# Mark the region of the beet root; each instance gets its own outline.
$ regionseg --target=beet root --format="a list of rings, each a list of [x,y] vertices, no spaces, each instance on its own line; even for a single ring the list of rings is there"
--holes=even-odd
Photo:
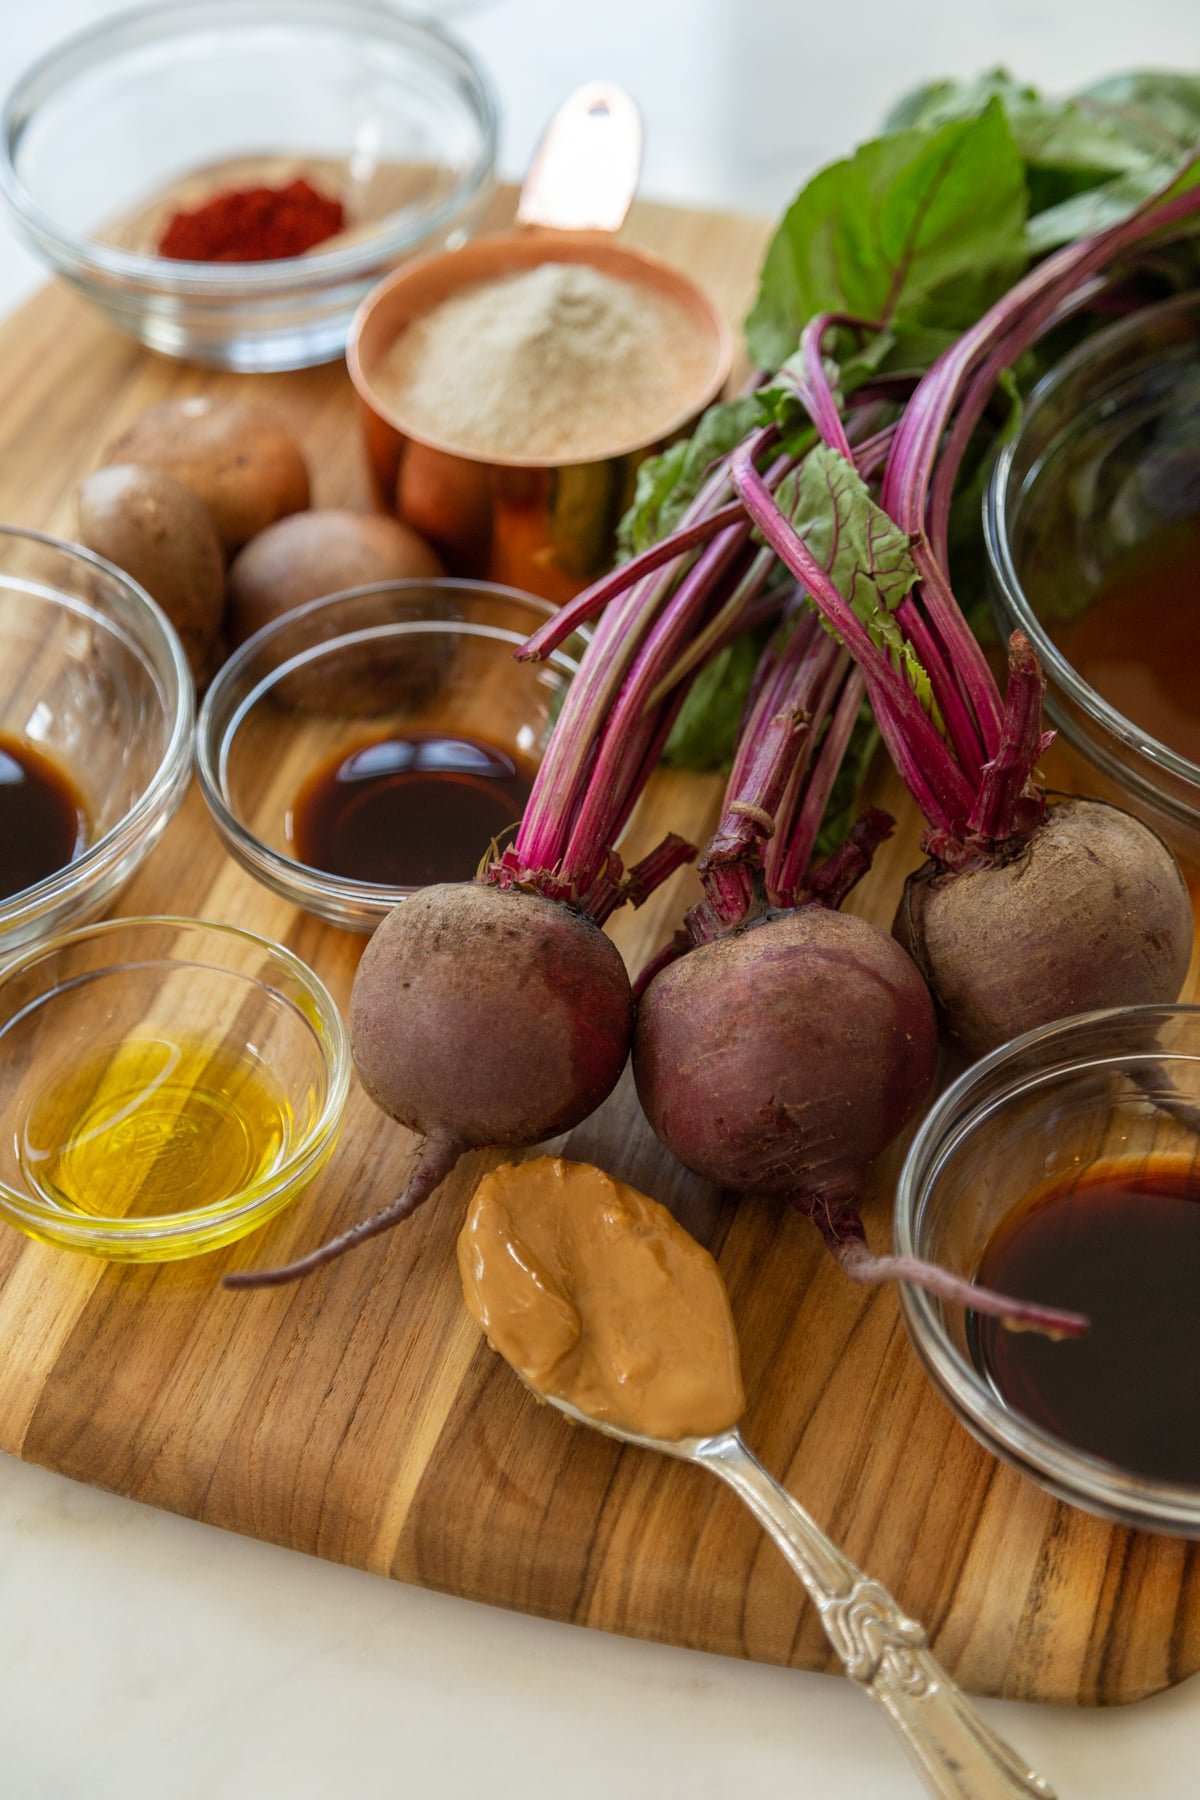
[[[1028,1030],[1075,1013],[1121,1005],[1174,1002],[1183,984],[1191,956],[1193,921],[1187,886],[1171,851],[1146,825],[1107,803],[1071,797],[1051,805],[1033,836],[1005,861],[943,873],[929,863],[909,879],[893,929],[924,974],[949,1039],[973,1060]]]
[[[350,1006],[351,1043],[357,1072],[373,1102],[424,1139],[418,1168],[399,1199],[299,1261],[277,1270],[248,1272],[225,1278],[228,1286],[273,1285],[296,1278],[407,1217],[433,1192],[465,1151],[490,1145],[525,1146],[555,1135],[586,1119],[614,1088],[628,1055],[634,1007],[627,971],[614,945],[592,921],[567,906],[528,893],[463,882],[424,889],[391,911],[368,944],[355,977]]]
[[[892,938],[856,917],[811,906],[778,913],[703,944],[661,970],[642,994],[634,1037],[633,1067],[641,1104],[656,1135],[684,1165],[727,1188],[788,1199],[810,1217],[847,1276],[866,1286],[897,1279],[918,1283],[946,1298],[1043,1331],[1074,1336],[1087,1327],[1079,1316],[992,1293],[931,1264],[870,1253],[857,1208],[867,1164],[903,1129],[929,1090],[936,1066],[937,1026],[931,998],[914,963]]]
[[[936,1023],[927,990],[910,958],[887,935],[856,917],[814,906],[778,913],[701,945],[661,971],[641,996],[632,1061],[642,1107],[660,1140],[691,1170],[738,1190],[818,1202],[857,1196],[867,1163],[900,1131],[930,1088],[936,1060]]]

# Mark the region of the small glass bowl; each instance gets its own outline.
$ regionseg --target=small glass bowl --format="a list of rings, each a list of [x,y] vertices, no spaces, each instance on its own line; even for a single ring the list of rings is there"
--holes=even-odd
[[[192,678],[178,635],[148,595],[122,572],[89,552],[39,533],[0,527],[0,733],[30,743],[62,767],[82,796],[90,827],[89,845],[76,860],[32,886],[0,900],[0,962],[21,947],[94,916],[104,908],[150,851],[183,798],[190,774],[194,699]]]
[[[896,1254],[928,1258],[970,1279],[996,1226],[1029,1192],[1077,1179],[1081,1168],[1104,1157],[1142,1163],[1147,1156],[1196,1158],[1195,1116],[1200,1108],[1200,1006],[1145,1006],[1090,1013],[1026,1034],[974,1065],[945,1093],[923,1122],[910,1149],[899,1180],[894,1222]],[[906,1284],[901,1289],[901,1308],[913,1347],[945,1402],[980,1443],[1057,1496],[1090,1512],[1142,1529],[1200,1537],[1200,1490],[1132,1474],[1055,1436],[1007,1406],[978,1367],[968,1345],[965,1310]]]
[[[1019,434],[999,453],[985,501],[984,526],[999,621],[1005,635],[1017,626],[1030,636],[1047,674],[1047,711],[1060,732],[1070,785],[1111,800],[1142,817],[1171,844],[1194,884],[1200,879],[1200,768],[1119,713],[1076,672],[1052,635],[1056,604],[1064,592],[1091,594],[1102,584],[1117,561],[1165,524],[1200,509],[1200,465],[1195,451],[1200,424],[1200,294],[1191,293],[1152,306],[1088,336],[1043,379],[1028,402]]]
[[[75,36],[34,64],[11,90],[0,123],[0,189],[23,233],[54,270],[76,285],[119,328],[163,354],[238,370],[306,367],[341,355],[355,306],[371,285],[403,256],[462,240],[491,193],[498,118],[490,85],[470,54],[438,27],[365,0],[175,0],[121,14]],[[300,174],[344,198],[349,224],[338,239],[298,257],[244,264],[167,260],[152,247],[172,206],[196,207],[213,189],[285,183]]]
[[[238,928],[175,917],[113,919],[63,936],[25,954],[0,972],[0,1216],[29,1236],[56,1246],[120,1261],[169,1261],[216,1249],[256,1229],[292,1202],[326,1162],[336,1141],[350,1082],[349,1036],[326,986],[289,951]],[[253,1163],[254,1177],[196,1205],[177,1206],[180,1195],[217,1186],[201,1129],[182,1133],[169,1072],[198,1043],[221,1059],[220,1088],[207,1098],[249,1139],[255,1114],[237,1109],[247,1079],[260,1074],[282,1103],[280,1140],[270,1156]],[[122,1217],[68,1206],[53,1180],[64,1144],[49,1141],[47,1097],[55,1086],[83,1070],[87,1136],[110,1138],[115,1182],[131,1199]],[[132,1041],[155,1048],[144,1079],[122,1088],[114,1055]]]
[[[366,586],[309,603],[261,628],[221,668],[204,699],[196,733],[196,761],[201,790],[226,848],[255,878],[296,905],[346,928],[368,933],[414,889],[352,880],[301,864],[290,849],[289,818],[298,793],[312,773],[373,739],[410,730],[461,733],[484,740],[536,769],[583,643],[581,634],[539,664],[517,663],[513,652],[557,609],[519,591],[469,581],[416,580]]]

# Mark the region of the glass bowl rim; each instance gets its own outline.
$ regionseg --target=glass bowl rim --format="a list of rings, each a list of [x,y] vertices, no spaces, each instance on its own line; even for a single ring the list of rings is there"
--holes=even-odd
[[[1199,287],[1161,301],[1095,331],[1060,360],[1038,381],[1027,400],[1018,435],[998,450],[984,493],[982,509],[985,549],[1001,605],[1032,641],[1043,667],[1077,708],[1128,748],[1172,776],[1200,790],[1200,764],[1187,759],[1127,719],[1082,678],[1053,641],[1034,612],[1013,561],[1008,528],[1011,503],[1010,482],[1014,461],[1027,430],[1042,408],[1066,381],[1124,340],[1135,340],[1148,325],[1175,313],[1197,312],[1200,326],[1200,291]]]
[[[63,932],[32,946],[0,967],[0,992],[9,980],[49,955],[75,943],[148,927],[180,928],[232,938],[278,959],[298,982],[318,1013],[319,1030],[306,1020],[320,1046],[328,1087],[319,1113],[286,1161],[224,1200],[183,1212],[157,1214],[151,1219],[89,1215],[70,1220],[81,1240],[154,1243],[189,1235],[198,1225],[231,1223],[255,1213],[321,1159],[340,1124],[350,1089],[351,1061],[348,1029],[326,983],[288,947],[240,926],[183,915],[149,914],[113,917]],[[0,1215],[61,1228],[64,1213],[0,1182]],[[262,980],[213,964],[182,964],[204,975],[231,974],[264,988]],[[150,959],[170,965],[175,958]],[[51,989],[42,999],[52,999],[57,989]],[[118,973],[129,964],[112,965]]]
[[[117,566],[84,547],[29,528],[0,524],[0,549],[7,539],[33,542],[96,569],[123,588],[159,631],[174,679],[174,710],[169,716],[167,740],[156,767],[131,807],[76,859],[36,883],[0,901],[0,945],[6,932],[47,909],[71,899],[107,866],[119,860],[133,844],[148,821],[157,815],[176,789],[181,799],[185,779],[190,771],[195,703],[194,683],[182,644],[171,622],[147,591]],[[47,590],[58,604],[70,607],[79,597]],[[0,947],[0,978],[9,964]],[[6,570],[0,565],[0,588],[6,580]]]
[[[941,1399],[991,1454],[999,1455],[1063,1500],[1137,1528],[1200,1536],[1200,1488],[1126,1472],[1117,1465],[1075,1447],[1001,1404],[975,1368],[952,1346],[927,1290],[901,1281],[898,1298],[909,1342]],[[919,1124],[900,1171],[893,1211],[894,1248],[898,1256],[918,1256],[917,1235],[927,1202],[929,1170],[921,1167],[945,1149],[939,1142],[953,1113],[978,1085],[1035,1046],[1057,1038],[1068,1040],[1081,1029],[1128,1020],[1200,1019],[1200,1004],[1174,1003],[1116,1007],[1072,1015],[1024,1033],[971,1065],[947,1088]],[[1065,1059],[1037,1076],[1050,1081],[1071,1072],[1073,1065]],[[979,1122],[977,1114],[958,1127],[954,1147],[972,1134]],[[989,1115],[1011,1098],[1012,1087],[992,1100]],[[1172,1062],[1171,1051],[1155,1053],[1155,1061]]]
[[[364,882],[333,874],[281,854],[249,830],[227,803],[219,768],[226,736],[215,737],[216,700],[222,699],[261,648],[302,620],[346,602],[404,591],[454,590],[518,601],[548,619],[562,611],[551,602],[507,585],[481,580],[444,576],[389,580],[366,584],[312,600],[268,622],[250,637],[221,666],[208,689],[199,712],[195,734],[195,768],[202,797],[221,835],[243,863],[277,892],[313,894],[345,906],[365,908],[383,914],[421,888]],[[479,622],[434,618],[395,621],[402,630],[465,633],[514,640],[516,634]],[[561,647],[548,655],[545,663],[558,669],[570,661]],[[312,646],[316,651],[333,651],[344,639],[330,638]],[[569,634],[588,640],[586,624]]]
[[[410,46],[433,47],[436,57],[449,64],[470,94],[481,136],[479,151],[468,173],[446,198],[405,228],[373,232],[353,247],[255,263],[226,264],[167,259],[125,250],[62,226],[35,201],[18,173],[15,155],[20,136],[37,109],[25,104],[30,89],[54,76],[60,62],[69,76],[80,55],[94,51],[93,65],[122,44],[126,32],[157,21],[164,27],[156,42],[186,34],[189,15],[202,16],[201,0],[162,0],[125,9],[66,37],[28,65],[9,89],[0,112],[0,192],[16,218],[61,266],[156,293],[244,299],[281,295],[371,276],[383,265],[419,247],[468,213],[493,179],[499,132],[498,101],[483,66],[465,44],[436,22],[374,4],[372,0],[254,0],[282,18],[295,7],[314,17],[323,13],[331,25],[354,24]],[[208,15],[221,9],[235,25],[256,22],[242,0],[205,0]]]

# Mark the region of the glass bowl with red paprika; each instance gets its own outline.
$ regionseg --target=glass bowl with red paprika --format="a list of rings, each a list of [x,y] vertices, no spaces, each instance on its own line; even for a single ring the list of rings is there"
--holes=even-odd
[[[23,234],[50,265],[94,302],[114,325],[160,353],[213,366],[256,371],[303,367],[340,357],[357,303],[382,274],[409,255],[462,241],[472,228],[492,192],[498,114],[489,82],[469,52],[441,29],[366,0],[174,0],[169,4],[122,13],[68,40],[32,66],[10,91],[0,121],[0,190]]]

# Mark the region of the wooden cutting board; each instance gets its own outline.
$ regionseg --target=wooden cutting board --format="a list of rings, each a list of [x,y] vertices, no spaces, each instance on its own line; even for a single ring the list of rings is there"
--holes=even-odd
[[[355,1091],[335,1159],[291,1213],[232,1249],[189,1263],[123,1268],[41,1247],[0,1225],[0,1449],[68,1475],[208,1522],[401,1579],[576,1623],[804,1668],[829,1668],[824,1637],[799,1587],[736,1500],[700,1471],[620,1448],[539,1408],[482,1342],[461,1305],[452,1252],[468,1193],[490,1157],[469,1157],[436,1200],[401,1230],[299,1287],[235,1296],[216,1285],[224,1268],[280,1262],[372,1209],[404,1179],[412,1143]],[[893,1293],[856,1291],[826,1258],[810,1225],[763,1202],[730,1203],[671,1163],[644,1127],[627,1080],[598,1115],[564,1141],[568,1154],[594,1158],[667,1202],[720,1256],[743,1343],[750,1443],[862,1566],[882,1579],[929,1629],[938,1656],[973,1691],[1086,1704],[1128,1701],[1173,1684],[1200,1667],[1200,1580],[1193,1546],[1111,1527],[1056,1502],[976,1446],[933,1393],[909,1350]],[[71,536],[71,490],[107,441],[142,408],[167,396],[210,390],[275,406],[301,434],[315,474],[317,504],[367,504],[350,388],[341,367],[259,378],[214,375],[156,359],[117,334],[62,285],[50,286],[0,329],[0,517]],[[187,912],[248,926],[287,944],[319,971],[344,1006],[361,943],[275,899],[225,858],[195,791],[119,904],[122,913]],[[755,220],[637,205],[627,236],[688,268],[738,320],[745,309],[767,227]],[[702,839],[720,788],[712,778],[659,775],[635,825],[642,844],[669,826]],[[886,782],[879,795],[904,821],[855,907],[888,922],[904,871],[917,860],[913,810]],[[685,872],[638,914],[617,917],[613,933],[634,968],[670,934],[695,879]],[[895,1158],[879,1170],[866,1221],[874,1243],[886,1237]]]

